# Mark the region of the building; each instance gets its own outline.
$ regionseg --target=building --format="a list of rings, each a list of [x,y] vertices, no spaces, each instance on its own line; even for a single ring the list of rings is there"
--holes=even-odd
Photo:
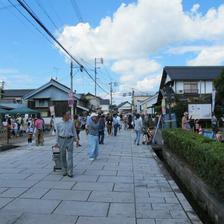
[[[64,85],[53,79],[52,78],[49,82],[39,88],[27,93],[23,98],[29,108],[40,111],[41,115],[44,117],[49,117],[53,111],[56,117],[60,117],[62,116],[63,108],[69,107],[68,106],[68,101],[69,95],[71,92],[70,88]],[[89,108],[85,107],[86,106],[82,104],[80,96],[77,94],[73,93],[74,101],[74,111],[77,113],[81,113],[84,111],[89,111]],[[49,110],[51,109],[52,111]]]
[[[91,110],[99,110],[100,108],[100,103],[102,99],[101,98],[90,93],[86,93],[88,94],[84,94],[85,99],[88,101],[91,108]]]
[[[133,97],[132,101],[133,99],[134,111],[137,111],[135,112],[140,113],[140,109],[141,111],[140,107],[141,103],[149,98],[151,96],[148,94],[143,94],[145,95],[139,94],[134,94]]]
[[[109,113],[110,109],[110,100],[108,99],[101,99],[100,102],[100,110],[103,112],[101,113],[107,114],[105,113]]]
[[[220,75],[224,68],[224,66],[168,66],[164,67],[160,84],[160,90],[157,103],[160,105],[169,103],[171,99],[170,96],[174,97],[180,101],[187,103],[188,107],[188,110],[194,109],[196,111],[191,111],[193,115],[198,112],[206,114],[207,120],[211,115],[212,102],[213,86],[213,81],[216,77]],[[201,117],[198,115],[194,117],[195,119]],[[166,103],[161,103],[164,101]]]
[[[34,90],[35,89],[5,89],[4,91],[3,89],[2,97],[1,101],[7,103],[7,102],[14,103],[19,103],[19,104],[23,103],[23,96]]]
[[[140,107],[139,109],[141,113],[147,114],[151,114],[151,115],[155,113],[154,108],[154,104],[158,103],[157,102],[158,96],[160,94],[156,93],[155,95],[149,97],[140,103]]]
[[[130,102],[126,101],[124,102],[123,102],[117,106],[119,114],[120,113],[131,113],[132,111],[132,104]]]

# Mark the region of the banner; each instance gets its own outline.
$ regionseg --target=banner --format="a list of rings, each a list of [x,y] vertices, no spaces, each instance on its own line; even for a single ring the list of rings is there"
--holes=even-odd
[[[214,112],[215,108],[215,101],[216,95],[216,91],[217,90],[213,89],[212,94],[212,114]]]
[[[55,107],[53,106],[51,106],[49,107],[51,116],[55,116]]]

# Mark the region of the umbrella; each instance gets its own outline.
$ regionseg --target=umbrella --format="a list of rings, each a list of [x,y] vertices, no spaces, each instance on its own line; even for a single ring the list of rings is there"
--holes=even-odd
[[[7,112],[10,114],[38,114],[39,112],[35,110],[33,110],[29,108],[25,107],[20,107],[22,108],[16,108]]]

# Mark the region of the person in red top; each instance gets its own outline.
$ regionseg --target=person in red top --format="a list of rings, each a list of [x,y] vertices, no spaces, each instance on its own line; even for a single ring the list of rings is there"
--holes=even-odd
[[[38,114],[34,124],[35,130],[34,129],[35,134],[36,146],[40,146],[39,145],[43,146],[44,138],[44,132],[43,134],[44,128],[44,122],[40,115],[41,114]]]

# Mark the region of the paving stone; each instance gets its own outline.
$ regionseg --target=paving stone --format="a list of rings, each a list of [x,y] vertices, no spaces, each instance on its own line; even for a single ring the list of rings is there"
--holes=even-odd
[[[11,201],[14,199],[12,198],[0,198],[0,208],[4,207],[6,205]]]
[[[32,174],[27,178],[25,179],[28,180],[41,180],[49,174],[43,173],[44,174],[40,173],[41,174],[34,173],[36,174]]]
[[[135,218],[135,210],[134,203],[111,203],[109,211],[109,215],[107,216],[112,216],[117,217],[119,216],[124,217]]]
[[[0,197],[9,197],[7,198],[19,197],[19,195],[20,195],[28,190],[28,188],[9,188],[8,190],[0,194]]]
[[[32,186],[36,183],[36,181],[26,180],[18,180],[8,179],[10,180],[5,180],[0,182],[0,186],[1,188],[4,187],[12,188],[16,186],[16,187],[27,188],[31,187]]]
[[[98,175],[105,176],[103,175],[108,176],[116,176],[117,172],[116,170],[87,170],[84,174],[85,175],[87,175],[92,176],[90,175],[96,176]]]
[[[71,200],[86,201],[89,195],[90,195],[90,191],[85,191],[69,190],[50,190],[43,198],[43,199],[47,199],[64,200]]]
[[[9,179],[14,180],[23,180],[30,176],[30,174],[21,174],[15,173],[17,174],[2,173],[4,174],[0,174],[0,181],[3,181],[8,179],[11,180]]]
[[[165,219],[172,218],[171,214],[170,214],[169,210],[152,210],[151,204],[145,203],[138,203],[136,206],[136,212],[137,218],[150,219],[161,218]]]
[[[106,217],[109,206],[109,203],[90,202],[84,202],[66,201],[62,201],[62,203],[58,206],[54,212],[54,214],[70,215],[81,216],[87,216],[98,217],[96,216]]]
[[[31,199],[16,199],[10,203],[5,207],[2,209],[16,211],[29,212],[41,214],[49,214],[57,207],[60,202],[59,200],[49,200]]]
[[[32,214],[23,214],[23,215],[19,217],[19,219],[14,223],[17,224],[74,224],[76,221],[78,217],[76,216],[68,216],[58,215],[52,214],[54,215]]]
[[[134,202],[134,198],[133,193],[127,192],[105,192],[93,191],[88,200],[89,201],[109,202],[124,202],[122,203],[129,202]]]
[[[167,180],[161,170],[161,164],[158,164],[154,157],[155,156],[150,146],[144,145],[139,146],[133,145],[134,132],[130,131],[123,131],[115,138],[111,136],[105,138],[105,144],[100,148],[99,155],[99,159],[93,162],[89,162],[86,149],[87,145],[85,132],[81,132],[81,137],[82,147],[74,150],[74,178],[63,177],[61,171],[53,172],[53,166],[51,146],[55,143],[55,138],[47,138],[44,147],[39,147],[31,146],[32,150],[25,146],[18,150],[8,151],[0,154],[0,224],[39,224],[50,223],[97,224],[147,224],[171,224],[175,223],[179,224],[188,223],[188,217],[191,217],[192,223],[200,223],[194,214],[193,210],[175,183],[172,179]],[[10,199],[6,196],[13,196],[17,198]],[[15,214],[11,220],[9,214]],[[189,213],[187,218],[184,209]],[[1,216],[3,212],[7,215]],[[137,217],[135,217],[135,208]],[[23,189],[27,190],[23,193]]]
[[[159,203],[152,203],[151,206],[152,204],[152,209],[155,210],[160,210],[167,209],[174,210],[178,210],[182,211],[182,208],[180,204],[175,204]]]
[[[50,189],[48,188],[36,188],[34,187],[30,189],[21,195],[20,194],[20,198],[26,198],[35,199],[39,199],[43,197]]]
[[[112,183],[98,183],[100,182],[92,183],[92,182],[87,184],[87,183],[80,182],[76,184],[75,184],[73,188],[71,189],[74,190],[82,190],[99,191],[112,191],[113,187],[114,184]]]
[[[6,211],[0,210],[0,223],[3,224],[14,224],[17,219],[22,215],[22,212],[20,212]]]
[[[76,224],[135,224],[135,219],[133,218],[129,218],[117,217],[119,218],[113,217],[105,217],[107,218],[100,217],[94,218],[96,217],[79,217],[79,218]]]
[[[156,224],[154,219],[137,219],[137,224]]]
[[[0,188],[0,194],[8,189],[9,188]]]
[[[114,191],[123,192],[133,192],[134,190],[134,185],[132,184],[116,183],[114,187]]]
[[[117,176],[113,177],[107,176],[100,176],[99,180],[97,181],[100,182],[105,182],[120,183],[133,183],[133,179],[132,177],[122,176],[123,177]]]
[[[156,219],[156,224],[190,224],[191,222],[189,220],[185,219]]]
[[[97,175],[93,176],[92,174],[92,176],[88,175],[78,175],[77,177],[75,174],[73,178],[67,177],[69,176],[64,177],[61,181],[63,182],[63,181],[67,182],[65,181],[72,182],[86,182],[84,183],[88,182],[86,183],[91,182],[96,182],[99,176]]]
[[[44,178],[43,179],[43,180],[50,181],[59,181],[64,177],[61,175],[49,175]]]
[[[186,213],[182,210],[178,209],[180,210],[175,210],[177,209],[173,210],[170,209],[171,216],[174,218],[178,218],[181,219],[179,218],[183,219],[187,219],[187,217]]]

